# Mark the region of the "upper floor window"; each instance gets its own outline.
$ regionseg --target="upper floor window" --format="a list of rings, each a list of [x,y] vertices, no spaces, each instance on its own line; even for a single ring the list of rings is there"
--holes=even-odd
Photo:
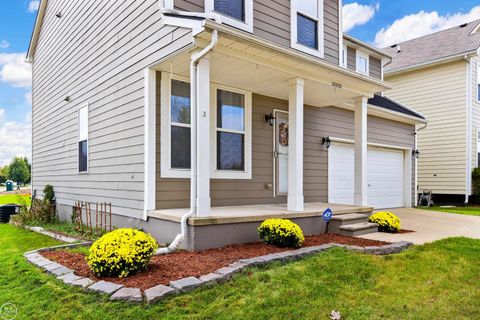
[[[222,22],[227,24],[249,32],[253,32],[253,0],[205,0],[205,7],[207,13],[213,11],[216,13],[220,14],[222,18]]]
[[[89,115],[88,110],[88,104],[78,109],[78,172],[83,173],[88,172],[88,147],[89,149],[88,142],[88,120]]]
[[[356,55],[356,71],[365,75],[369,75],[369,55],[366,53],[359,50],[357,50]]]
[[[292,31],[291,33],[292,47],[313,55],[323,58],[323,54],[324,50],[323,45],[323,28],[323,0],[291,0],[291,21]]]

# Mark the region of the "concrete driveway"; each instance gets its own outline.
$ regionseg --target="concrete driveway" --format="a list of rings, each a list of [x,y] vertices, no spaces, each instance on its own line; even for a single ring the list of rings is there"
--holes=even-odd
[[[395,214],[400,218],[402,229],[416,231],[413,233],[397,234],[377,233],[360,236],[363,238],[391,242],[402,241],[409,241],[415,244],[422,244],[446,238],[455,237],[466,237],[480,239],[480,217],[431,211],[411,208],[402,208],[400,209],[380,210],[383,211],[389,211]]]

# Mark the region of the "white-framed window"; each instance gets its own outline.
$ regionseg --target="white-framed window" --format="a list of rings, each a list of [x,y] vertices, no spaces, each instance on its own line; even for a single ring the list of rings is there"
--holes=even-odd
[[[324,57],[324,36],[323,32],[324,28],[323,9],[323,0],[291,0],[291,47],[322,58]]]
[[[222,21],[224,23],[243,30],[249,32],[253,32],[253,0],[205,0],[205,12],[214,12],[221,15]]]
[[[349,67],[348,66],[348,49],[347,45],[343,45],[341,55],[341,66],[345,68]]]
[[[211,173],[212,178],[221,179],[252,179],[252,96],[251,92],[240,90],[218,85],[212,85],[211,99],[213,107],[211,122],[211,146],[212,150]]]
[[[360,73],[365,75],[369,75],[369,55],[363,51],[357,50],[356,53],[356,71]]]
[[[189,178],[191,165],[191,128],[190,109],[191,105],[190,94],[190,84],[188,78],[173,76],[169,73],[163,72],[161,76],[161,178]]]
[[[82,106],[77,110],[78,125],[78,173],[88,173],[89,167],[88,163],[89,155],[89,107],[88,103]]]

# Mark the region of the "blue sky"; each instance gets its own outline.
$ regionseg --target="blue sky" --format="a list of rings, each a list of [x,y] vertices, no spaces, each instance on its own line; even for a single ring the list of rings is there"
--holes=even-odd
[[[24,63],[24,59],[28,46],[35,18],[39,0],[3,0],[0,5],[0,166],[7,164],[14,155],[29,156],[30,152],[31,109],[30,66]],[[382,47],[458,25],[468,21],[480,19],[480,2],[469,0],[434,0],[379,0],[375,1],[349,0],[344,0],[344,28],[346,32],[369,43]]]

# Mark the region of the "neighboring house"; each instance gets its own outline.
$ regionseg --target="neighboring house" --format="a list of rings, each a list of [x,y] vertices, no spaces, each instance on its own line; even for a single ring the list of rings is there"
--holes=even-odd
[[[258,223],[267,216],[287,216],[301,223],[307,232],[322,232],[321,215],[328,202],[355,205],[343,213],[365,211],[364,206],[387,207],[411,206],[413,202],[413,151],[415,147],[415,127],[426,122],[422,116],[386,98],[373,95],[391,88],[382,78],[383,65],[391,59],[385,53],[343,34],[341,27],[341,1],[300,0],[260,1],[256,0],[82,1],[42,0],[28,55],[33,67],[33,189],[40,192],[45,184],[53,184],[61,218],[70,216],[75,201],[112,202],[115,226],[137,226],[149,231],[161,242],[171,242],[180,230],[181,221],[189,217],[184,248],[197,249],[254,240]]]
[[[411,107],[425,115],[429,121],[427,128],[418,132],[418,140],[420,155],[418,166],[418,191],[431,190],[439,202],[467,202],[472,192],[471,176],[473,168],[479,167],[480,157],[480,65],[479,61],[480,35],[480,20],[470,23],[395,45],[384,50],[393,56],[393,61],[385,68],[385,79],[393,85],[393,90],[389,91],[389,96]]]

